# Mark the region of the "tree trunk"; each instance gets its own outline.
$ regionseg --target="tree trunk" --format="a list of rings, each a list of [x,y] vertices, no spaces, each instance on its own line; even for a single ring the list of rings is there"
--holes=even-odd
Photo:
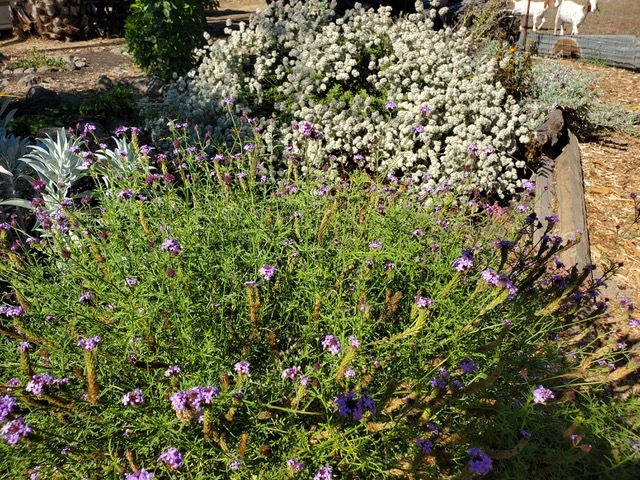
[[[90,18],[87,12],[87,3],[82,0],[15,0],[12,4],[13,20],[15,33],[20,36],[40,36],[53,39],[66,40],[85,38],[91,34]]]

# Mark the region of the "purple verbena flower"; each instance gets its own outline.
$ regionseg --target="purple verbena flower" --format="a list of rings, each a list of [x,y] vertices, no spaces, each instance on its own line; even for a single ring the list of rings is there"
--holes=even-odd
[[[173,376],[178,374],[181,373],[181,369],[179,366],[175,365],[170,365],[166,371],[164,372],[164,376],[167,377]]]
[[[352,335],[348,337],[349,343],[349,344],[352,348],[357,349],[360,345],[360,344],[359,340],[354,336]]]
[[[126,393],[122,398],[122,404],[126,406],[135,406],[140,405],[144,403],[144,398],[143,393],[141,389],[134,389],[136,390]]]
[[[169,251],[172,255],[176,256],[182,251],[183,247],[175,237],[170,239],[165,239],[162,244],[161,247],[162,250]]]
[[[392,101],[389,101],[385,103],[385,108],[389,110],[392,110],[397,108],[397,104],[396,103]]]
[[[235,470],[239,469],[242,464],[242,461],[238,459],[233,459],[229,461],[229,467],[231,470]]]
[[[125,283],[130,286],[133,286],[137,284],[138,283],[138,279],[134,277],[128,277],[125,279]]]
[[[492,461],[488,455],[479,448],[470,448],[467,453],[472,457],[468,464],[469,468],[469,473],[477,475],[487,475],[492,468]]]
[[[286,463],[288,468],[293,471],[295,472],[299,472],[303,470],[304,470],[305,466],[297,457],[291,457]]]
[[[332,480],[333,478],[332,471],[333,471],[331,466],[322,466],[316,471],[314,475],[313,480]]]
[[[369,243],[369,247],[373,249],[382,249],[382,247],[383,247],[381,242],[374,240]]]
[[[420,309],[422,309],[426,308],[435,304],[435,302],[431,299],[427,297],[419,296],[415,296],[414,299],[415,305]]]
[[[276,270],[275,266],[265,264],[259,269],[258,273],[267,281],[271,280],[275,274]]]
[[[545,387],[541,385],[533,391],[533,399],[534,403],[545,403],[547,400],[555,398],[553,392],[549,389],[545,388]]]
[[[477,370],[478,367],[476,363],[469,359],[466,359],[461,362],[460,367],[461,370],[463,374],[471,373]]]
[[[337,355],[341,352],[342,348],[339,340],[336,336],[332,335],[327,335],[323,341],[322,345],[324,349],[329,351],[333,355]]]
[[[243,360],[239,362],[237,362],[234,366],[235,372],[240,375],[249,375],[250,371],[250,364],[247,360]]]
[[[13,412],[14,408],[18,403],[12,396],[8,395],[3,395],[5,396],[0,396],[0,423],[5,422],[8,416]]]
[[[163,462],[170,470],[177,470],[182,467],[183,461],[183,456],[181,452],[175,448],[171,447],[166,450],[158,457],[157,462]]]
[[[26,423],[22,417],[18,417],[13,420],[8,422],[4,425],[0,431],[0,433],[5,441],[11,445],[17,444],[21,437],[26,437],[34,431],[31,426],[27,423]]]
[[[452,267],[455,271],[462,272],[469,270],[473,265],[473,261],[474,257],[472,252],[468,249],[462,250],[462,256],[457,259],[453,262]]]
[[[136,472],[132,473],[127,472],[126,474],[125,472],[125,480],[153,480],[154,478],[154,474],[144,469],[141,469]]]
[[[297,366],[295,366],[284,369],[282,373],[282,378],[288,378],[292,381],[294,381],[301,371],[301,367]]]
[[[82,347],[84,351],[93,351],[99,342],[100,343],[103,339],[99,336],[93,336],[95,337],[87,338],[82,338],[78,340],[77,345]]]
[[[425,439],[419,438],[421,439],[417,439],[415,443],[417,447],[421,449],[424,454],[430,454],[433,448],[433,442]]]
[[[78,301],[80,303],[85,303],[91,301],[91,293],[89,292],[85,292],[79,296]]]

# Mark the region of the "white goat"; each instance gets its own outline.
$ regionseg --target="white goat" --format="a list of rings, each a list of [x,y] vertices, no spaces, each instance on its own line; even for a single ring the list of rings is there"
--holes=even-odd
[[[563,0],[560,5],[556,14],[554,29],[554,36],[556,33],[559,21],[560,23],[560,35],[564,35],[564,31],[563,24],[566,22],[572,25],[571,35],[578,35],[578,26],[582,24],[590,10],[592,12],[597,9],[597,0]]]
[[[560,0],[531,0],[529,8],[529,15],[533,16],[532,30],[535,31],[541,28],[545,21],[544,14],[548,8],[557,7]],[[529,0],[514,0],[514,7],[512,11],[513,15],[526,15],[529,2]],[[536,24],[539,18],[542,18],[539,24],[536,28]]]

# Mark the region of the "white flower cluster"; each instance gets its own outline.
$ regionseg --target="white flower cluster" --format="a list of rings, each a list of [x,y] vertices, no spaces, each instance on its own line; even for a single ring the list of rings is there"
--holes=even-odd
[[[494,77],[498,66],[494,59],[468,53],[474,51],[464,31],[434,30],[432,20],[437,13],[417,6],[418,13],[393,19],[388,8],[365,11],[358,6],[341,18],[336,18],[332,8],[321,9],[314,1],[284,3],[277,0],[224,40],[212,41],[200,53],[202,60],[199,68],[167,89],[161,111],[165,118],[185,119],[205,125],[210,124],[216,134],[223,135],[230,125],[225,114],[225,99],[233,98],[237,111],[247,111],[260,118],[268,148],[284,160],[275,170],[284,169],[292,150],[276,149],[276,145],[293,147],[294,152],[304,152],[325,163],[332,174],[358,167],[374,172],[408,176],[431,188],[446,181],[449,185],[502,193],[512,191],[518,184],[517,169],[524,166],[510,156],[516,149],[517,141],[528,142],[525,114]],[[292,121],[313,123],[323,139],[311,142],[291,127]]]

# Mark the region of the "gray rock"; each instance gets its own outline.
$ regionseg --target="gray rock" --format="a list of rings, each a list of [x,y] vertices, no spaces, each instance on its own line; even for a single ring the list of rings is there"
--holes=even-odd
[[[156,77],[138,77],[130,81],[129,85],[133,90],[133,91],[139,95],[157,96],[161,95],[164,87],[164,82],[160,78]]]
[[[23,74],[25,69],[21,68],[17,68],[13,69],[13,74]]]
[[[114,82],[110,78],[105,75],[102,75],[98,80],[97,85],[99,90],[105,91],[108,90],[114,86]]]
[[[24,68],[23,74],[31,74],[35,73],[35,69],[33,68],[26,68],[25,70]]]
[[[40,81],[42,81],[40,76],[33,74],[28,74],[18,80],[17,85],[17,86],[22,87],[29,87],[37,84],[42,82]]]
[[[41,102],[50,102],[57,99],[58,95],[55,91],[39,86],[34,86],[30,88],[25,96],[26,99],[30,99],[34,101]]]
[[[47,73],[52,71],[52,67],[48,66],[44,66],[36,69],[36,73],[41,74]]]
[[[13,71],[9,69],[6,69],[2,71],[2,74],[5,75],[13,74]]]
[[[86,66],[86,60],[82,59],[79,59],[74,61],[74,65],[76,69],[80,69]]]

